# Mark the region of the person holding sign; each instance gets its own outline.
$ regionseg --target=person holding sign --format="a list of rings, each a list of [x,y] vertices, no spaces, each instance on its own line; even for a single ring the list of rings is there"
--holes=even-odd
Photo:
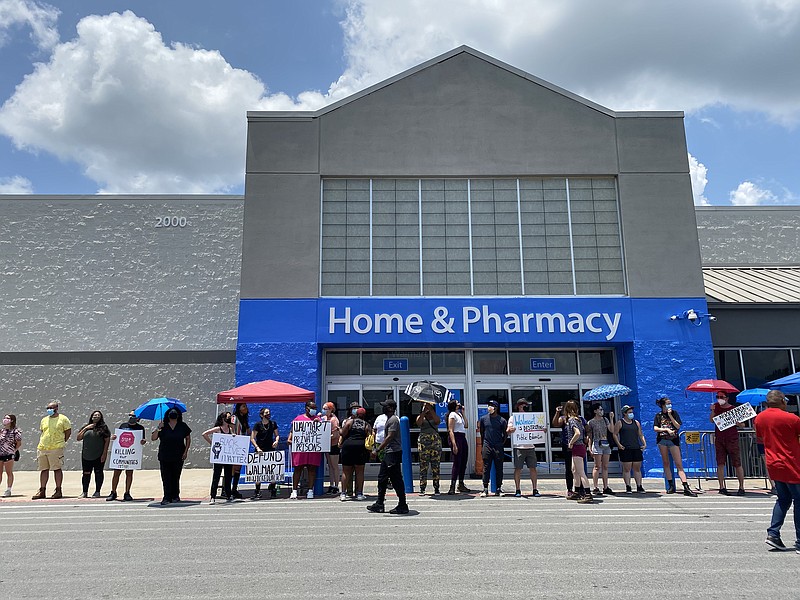
[[[289,499],[298,499],[298,488],[302,473],[306,471],[308,484],[307,499],[314,499],[314,493],[313,488],[316,476],[316,472],[321,463],[322,452],[318,452],[296,451],[292,449],[291,456],[293,468],[293,474],[292,491]],[[300,415],[293,420],[293,425],[288,436],[287,440],[291,447],[293,436],[294,424],[302,422],[320,422],[320,418],[317,412],[317,407],[315,401],[311,400],[305,403],[305,413]]]
[[[622,464],[622,473],[626,488],[626,493],[632,493],[631,482],[631,470],[637,487],[637,493],[645,493],[642,483],[641,465],[643,460],[643,451],[646,447],[646,441],[642,431],[640,422],[634,419],[633,407],[626,405],[622,407],[622,418],[615,423],[614,433],[619,451],[619,457]]]
[[[727,393],[719,390],[716,394],[716,401],[711,407],[711,413],[709,419],[715,425],[715,448],[717,468],[717,475],[719,483],[719,494],[729,495],[725,483],[726,458],[730,457],[733,466],[739,483],[738,496],[744,496],[744,470],[741,463],[738,429],[744,426],[744,422],[721,431],[713,418],[733,409],[733,405],[729,403]]]
[[[270,408],[261,408],[260,415],[261,420],[253,426],[251,434],[251,442],[258,453],[271,451],[277,448],[280,438],[277,424],[271,420],[271,413]],[[251,500],[261,500],[261,482],[255,483],[255,493]],[[273,482],[269,484],[270,499],[273,499],[277,497],[276,484]]]
[[[209,504],[214,505],[216,502],[217,493],[220,477],[222,474],[222,482],[223,496],[227,502],[233,502],[233,498],[232,489],[233,465],[216,463],[213,466]],[[209,445],[212,446],[212,435],[216,433],[227,435],[234,435],[231,413],[226,411],[219,414],[213,427],[203,432],[202,436]]]
[[[662,409],[655,415],[653,428],[657,435],[657,442],[662,461],[664,474],[668,482],[667,494],[677,493],[670,461],[671,456],[683,485],[683,492],[685,496],[695,497],[698,495],[690,489],[683,467],[678,432],[682,424],[679,414],[672,406],[672,402],[668,397],[664,396],[655,403]]]
[[[523,466],[527,465],[532,486],[532,495],[535,497],[541,497],[537,487],[538,474],[536,469],[537,465],[536,447],[517,447],[513,448],[514,478],[516,487],[515,496],[518,498],[522,496],[521,489],[521,474]],[[518,414],[530,412],[530,404],[526,398],[521,398],[516,401],[515,409]],[[507,432],[510,436],[517,430],[514,419],[508,425]]]
[[[139,418],[135,415],[134,411],[130,411],[127,420],[120,423],[116,429],[122,430],[141,431],[142,433],[141,445],[145,444],[144,434],[145,428],[139,424]],[[107,496],[106,501],[113,501],[117,499],[117,489],[122,469],[114,469],[112,474],[111,493]],[[125,469],[126,480],[123,501],[134,501],[130,493],[133,481],[134,469]],[[109,438],[113,441],[117,439],[116,433]]]

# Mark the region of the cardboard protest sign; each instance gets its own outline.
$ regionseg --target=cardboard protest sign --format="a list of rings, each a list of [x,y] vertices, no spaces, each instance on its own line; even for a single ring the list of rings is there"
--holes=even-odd
[[[280,451],[267,451],[269,452],[252,453],[248,454],[245,468],[244,481],[247,483],[263,483],[282,482],[285,480],[284,467],[285,465],[284,452]]]
[[[716,425],[721,432],[735,426],[739,423],[753,418],[757,415],[749,402],[737,406],[713,418]]]
[[[210,456],[210,460],[211,464],[227,464],[238,465],[245,464],[249,453],[250,441],[249,436],[231,435],[219,433],[212,434],[212,442]]]
[[[331,422],[297,420],[292,422],[292,437],[291,448],[292,452],[330,452]]]
[[[109,468],[115,470],[137,470],[142,468],[142,457],[143,453],[142,442],[144,432],[141,430],[115,429],[114,434],[117,438],[112,441],[111,448],[109,455]]]
[[[532,412],[528,413],[513,413],[510,418],[510,422],[516,429],[511,435],[512,448],[532,448],[538,445],[544,445],[546,442],[547,423],[546,414],[542,412]]]

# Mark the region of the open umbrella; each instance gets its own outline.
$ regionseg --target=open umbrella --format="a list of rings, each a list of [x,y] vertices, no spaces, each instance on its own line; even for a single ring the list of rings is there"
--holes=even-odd
[[[625,395],[629,394],[632,390],[628,387],[621,384],[604,384],[586,392],[583,396],[583,401],[597,401]]]
[[[778,390],[790,394],[800,394],[800,372],[798,372],[766,383],[765,385],[771,389]]]
[[[751,389],[745,389],[737,394],[736,401],[741,403],[748,402],[752,405],[756,405],[761,403],[766,400],[766,396],[770,390],[762,388],[753,388]]]
[[[167,412],[174,407],[182,413],[187,411],[186,405],[182,402],[173,398],[160,397],[149,400],[135,409],[134,412],[135,416],[147,420],[162,420]]]
[[[686,389],[687,391],[708,392],[718,392],[720,391],[728,393],[736,393],[740,391],[729,383],[723,380],[713,379],[704,379],[693,382]]]
[[[444,386],[435,382],[425,381],[418,381],[410,384],[405,388],[405,393],[414,400],[430,404],[445,404],[451,400],[451,392]]]

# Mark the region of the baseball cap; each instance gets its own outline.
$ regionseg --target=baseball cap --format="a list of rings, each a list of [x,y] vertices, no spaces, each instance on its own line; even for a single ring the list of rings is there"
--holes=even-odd
[[[391,398],[389,398],[379,404],[382,406],[385,407],[397,408],[397,404],[395,400]]]
[[[530,402],[525,398],[521,398],[517,400],[515,405],[518,407],[522,405],[530,405]]]
[[[629,405],[624,405],[622,408],[622,413],[625,413],[634,407],[631,406]]]
[[[348,408],[353,409],[351,408],[356,408],[360,407],[360,403],[358,401],[354,401],[349,404]]]
[[[499,402],[495,400],[491,400],[487,402],[488,406],[492,406],[499,409],[500,407]]]

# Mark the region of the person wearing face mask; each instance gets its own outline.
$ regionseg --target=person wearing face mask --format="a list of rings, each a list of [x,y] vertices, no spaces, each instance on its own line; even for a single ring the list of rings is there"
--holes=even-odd
[[[76,439],[83,442],[82,449],[82,485],[83,491],[79,498],[87,498],[92,472],[94,470],[96,489],[92,497],[98,499],[101,495],[101,489],[104,478],[103,468],[106,460],[111,434],[105,422],[101,411],[93,411],[90,416],[88,423],[79,430]]]
[[[250,436],[251,432],[249,421],[249,406],[245,403],[238,403],[234,405],[234,410],[232,414],[232,423],[234,427],[234,434],[239,435]],[[238,489],[242,467],[242,465],[232,465],[232,470],[231,493],[233,498],[241,500],[242,496]]]
[[[151,441],[159,440],[158,458],[160,465],[160,471],[164,495],[160,505],[166,505],[175,502],[180,502],[180,476],[191,445],[191,429],[183,421],[181,412],[175,408],[170,408],[167,413],[165,418],[151,434]]]
[[[231,502],[235,499],[232,493],[232,479],[234,475],[234,465],[215,463],[213,465],[209,505],[215,505],[219,481],[221,475],[223,482],[223,496],[227,502]],[[234,435],[235,431],[232,423],[233,419],[231,413],[226,411],[219,414],[213,427],[203,432],[202,436],[207,443],[212,446],[213,434],[217,433],[227,435]]]
[[[482,442],[483,476],[483,488],[482,497],[488,497],[491,467],[494,463],[496,476],[496,487],[495,496],[501,496],[503,492],[502,488],[503,478],[503,462],[504,452],[503,447],[507,434],[508,423],[506,419],[500,416],[500,406],[496,400],[489,400],[488,405],[488,413],[482,417],[479,422],[480,433]]]
[[[626,493],[632,493],[631,480],[631,470],[637,487],[636,493],[645,493],[642,483],[641,465],[643,460],[643,451],[646,447],[646,441],[639,421],[634,419],[634,412],[632,406],[626,405],[621,409],[623,418],[616,422],[613,432],[619,451],[619,458],[622,464],[622,473],[626,488]]]
[[[0,430],[0,483],[2,483],[2,476],[5,472],[7,483],[7,487],[2,497],[10,497],[12,494],[12,489],[14,481],[13,469],[15,461],[19,458],[19,449],[22,444],[22,439],[20,430],[16,426],[16,416],[13,414],[8,414],[3,417],[3,426]]]
[[[46,498],[46,488],[49,478],[49,470],[53,471],[56,488],[51,498],[56,499],[62,498],[63,464],[65,446],[71,434],[71,422],[66,416],[59,413],[59,403],[52,402],[47,405],[47,415],[41,420],[40,425],[41,436],[37,449],[38,468],[40,472],[40,488],[32,498],[34,500]]]
[[[253,426],[251,434],[251,442],[254,446],[257,452],[262,452],[273,451],[277,449],[280,438],[277,424],[271,418],[271,410],[265,407],[260,410],[260,421]],[[251,500],[261,500],[261,482],[255,484],[255,493]],[[273,499],[277,497],[276,485],[273,481],[268,487],[270,494],[270,498]]]
[[[366,414],[366,409],[356,406],[351,409],[351,415],[347,418],[342,426],[340,441],[341,447],[342,481],[342,491],[339,499],[344,502],[348,497],[346,492],[349,488],[354,490],[352,496],[356,500],[362,501],[366,499],[363,493],[365,465],[369,454],[365,446],[366,440],[372,431],[370,424],[365,420]],[[355,472],[355,483],[353,483],[353,476]]]
[[[139,418],[135,415],[134,411],[130,411],[127,419],[118,425],[116,429],[135,431],[142,431],[142,436],[141,443],[143,446],[146,442],[144,435],[145,428],[139,422]],[[106,501],[113,501],[118,499],[117,491],[120,477],[123,470],[118,469],[114,469],[112,474],[111,493],[107,496]],[[131,493],[134,471],[133,469],[125,469],[125,491],[123,497],[123,501],[133,501]],[[113,441],[117,438],[116,434],[112,434],[110,439]]]
[[[456,483],[458,480],[458,493],[469,493],[473,492],[464,483],[468,459],[468,453],[469,449],[466,437],[466,431],[469,426],[463,412],[463,406],[455,400],[451,400],[448,404],[448,411],[446,418],[449,445],[451,450],[452,461],[451,478],[451,484],[447,495],[454,495],[456,491]]]
[[[611,449],[608,437],[609,431],[614,427],[613,412],[609,414],[611,421],[604,416],[604,409],[600,403],[594,403],[591,407],[592,417],[587,423],[586,428],[587,446],[591,451],[594,465],[593,470],[593,494],[599,495],[598,480],[601,474],[604,486],[602,494],[614,494],[608,483],[609,474],[608,474]]]
[[[662,461],[664,473],[668,482],[667,494],[673,494],[677,492],[669,459],[671,456],[683,485],[683,495],[694,497],[698,496],[690,488],[683,468],[679,442],[679,431],[681,424],[681,420],[677,411],[673,409],[671,400],[667,397],[662,397],[655,403],[660,407],[661,411],[655,415],[653,428],[657,435],[657,442]]]
[[[291,454],[293,469],[293,474],[292,491],[289,499],[298,499],[298,488],[303,471],[305,470],[307,479],[308,489],[306,496],[307,499],[314,499],[314,493],[313,489],[315,481],[317,468],[321,465],[322,452],[292,452]],[[312,399],[305,404],[305,412],[294,419],[293,422],[304,421],[320,421],[320,417],[318,414],[316,404]],[[292,438],[292,431],[290,430],[287,440],[291,448]]]
[[[402,472],[402,447],[400,439],[400,421],[396,414],[397,404],[392,397],[381,403],[384,413],[387,417],[385,429],[385,436],[383,441],[377,448],[375,453],[381,460],[378,478],[378,498],[375,503],[367,507],[368,511],[375,513],[384,513],[385,497],[390,479],[398,499],[398,505],[390,510],[390,514],[409,514],[409,508],[406,500],[405,487]]]
[[[715,449],[717,468],[717,475],[719,483],[719,494],[728,495],[725,480],[726,460],[729,456],[739,483],[738,496],[744,496],[744,470],[742,466],[739,443],[739,434],[738,429],[744,427],[745,423],[738,423],[736,427],[731,427],[723,431],[720,430],[714,421],[714,417],[718,416],[734,408],[725,392],[716,392],[716,402],[712,405],[709,420],[714,423],[715,431]]]
[[[331,424],[331,433],[330,452],[326,453],[330,482],[327,493],[338,495],[340,475],[339,470],[339,457],[340,451],[339,442],[341,434],[340,422],[335,413],[335,404],[328,402],[323,405],[323,413],[321,417],[321,421],[329,421]]]

